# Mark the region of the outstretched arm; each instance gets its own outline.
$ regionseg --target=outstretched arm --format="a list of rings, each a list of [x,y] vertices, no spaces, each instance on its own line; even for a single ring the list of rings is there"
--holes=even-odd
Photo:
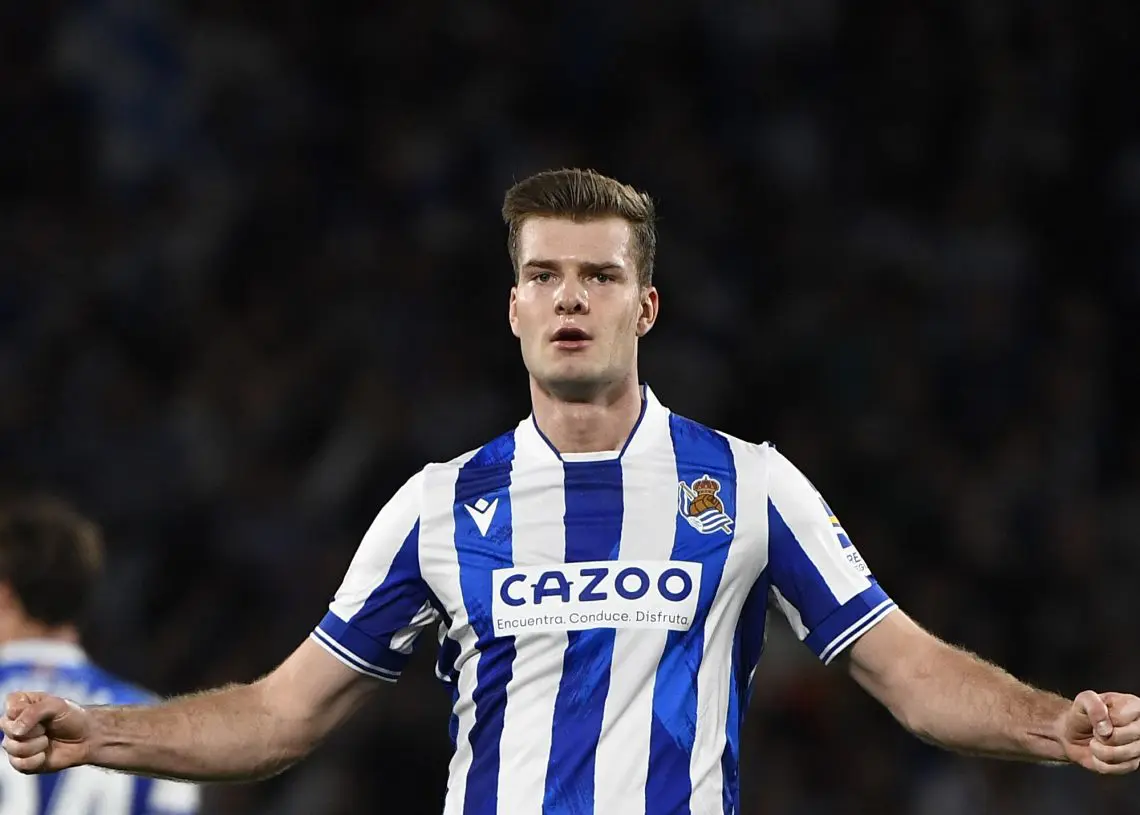
[[[10,693],[0,726],[5,734],[4,746],[14,767],[25,772],[48,772],[83,763],[129,772],[195,781],[251,780],[279,773],[306,755],[361,704],[378,682],[345,665],[309,639],[273,672],[258,681],[178,698],[156,706],[95,707],[83,708],[56,697],[30,693]]]
[[[1114,774],[1135,771],[1140,763],[1140,699],[1122,694],[1084,692],[1072,700],[1029,686],[998,667],[932,636],[898,609],[853,644],[848,661],[850,673],[863,688],[885,705],[901,724],[921,739],[958,752],[1002,758],[1047,762],[1073,762],[1097,772]]]
[[[169,701],[153,707],[80,707],[59,698],[37,693],[10,693],[0,725],[6,737],[2,743],[16,769],[26,772],[49,772],[80,764],[92,764],[122,771],[190,780],[252,780],[278,773],[303,757],[356,709],[380,680],[396,681],[419,633],[439,618],[419,570],[418,539],[422,471],[411,478],[379,512],[361,542],[327,614],[306,641],[272,673],[249,685],[234,685]]]

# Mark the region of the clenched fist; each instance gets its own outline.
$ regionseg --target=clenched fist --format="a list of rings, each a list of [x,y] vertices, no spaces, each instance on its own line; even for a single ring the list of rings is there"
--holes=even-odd
[[[23,773],[37,773],[54,772],[85,763],[87,756],[91,726],[87,711],[79,705],[59,697],[37,692],[21,692],[8,693],[0,726],[4,736],[3,746],[13,767]]]
[[[1104,774],[1122,774],[1136,771],[1140,765],[1140,698],[1133,695],[1110,692],[1100,694],[1085,690],[1075,698],[1071,706],[1058,723],[1063,747],[1070,760],[1089,770]]]

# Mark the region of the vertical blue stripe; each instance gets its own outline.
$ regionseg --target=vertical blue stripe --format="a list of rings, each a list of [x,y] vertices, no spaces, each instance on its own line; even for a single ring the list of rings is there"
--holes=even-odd
[[[454,712],[459,696],[459,692],[457,684],[451,688],[451,706],[452,712],[449,719],[448,732],[452,747],[453,752],[458,746],[458,740],[459,720],[458,715]]]
[[[397,553],[383,582],[372,593],[354,618],[362,623],[375,617],[381,624],[379,628],[365,624],[361,627],[371,631],[383,630],[386,640],[390,640],[390,633],[406,627],[420,610],[428,599],[427,587],[421,577],[419,555],[419,535],[420,525],[418,517]]]
[[[802,621],[808,630],[812,630],[840,605],[837,599],[816,567],[807,555],[773,502],[768,500],[769,555],[769,572],[771,582],[800,613]]]
[[[720,529],[703,535],[677,513],[672,560],[702,562],[702,574],[696,614],[689,631],[669,631],[663,655],[656,672],[646,800],[646,812],[690,813],[689,800],[691,795],[690,762],[694,743],[697,714],[697,680],[704,644],[704,624],[719,586],[733,533]],[[736,473],[734,460],[727,439],[710,429],[682,417],[670,414],[670,429],[676,461],[678,479],[690,485],[707,474],[720,482],[719,496],[729,517],[736,518]]]
[[[450,688],[457,688],[458,678],[458,673],[455,668],[455,664],[461,653],[459,642],[449,636],[444,636],[439,645],[436,661],[436,670],[443,683]],[[429,586],[427,590],[427,599],[440,616],[444,632],[449,632],[453,631],[453,621],[446,608]]]
[[[463,811],[465,815],[496,815],[500,746],[506,702],[506,687],[511,677],[515,650],[513,637],[495,637],[492,620],[492,570],[513,565],[512,540],[513,530],[509,488],[514,452],[513,431],[488,444],[461,468],[457,478],[454,503],[455,539],[463,601],[476,636],[476,647],[479,652],[474,693],[475,721],[468,735],[473,755],[469,769]],[[464,505],[476,502],[481,498],[498,503],[486,535],[481,534]]]
[[[731,660],[729,701],[726,722],[726,744],[721,759],[722,783],[722,805],[724,815],[735,815],[739,808],[739,749],[741,714],[745,704],[742,698],[747,692],[748,675],[742,664],[740,648],[734,646]]]
[[[608,688],[615,636],[612,627],[568,632],[568,644],[564,654],[563,669],[554,710],[551,747],[543,806],[543,815],[590,815],[594,810],[595,760]],[[617,558],[624,512],[621,461],[616,459],[596,462],[564,462],[566,562],[609,560]]]
[[[39,775],[37,779],[40,783],[40,801],[46,804],[50,803],[60,777],[58,773]],[[41,805],[41,812],[46,812],[47,806]]]
[[[144,777],[138,777],[135,782],[132,804],[130,811],[131,815],[147,815],[148,809],[149,798],[153,784],[153,779]]]
[[[451,712],[449,719],[448,732],[453,752],[457,748],[458,740],[459,719],[454,711],[459,697],[458,682],[458,673],[454,667],[460,653],[459,642],[446,635],[440,644],[435,667],[441,682],[448,690],[451,702],[450,706]],[[441,616],[445,631],[452,631],[452,619],[440,600],[429,588],[428,593],[429,599]]]
[[[745,714],[751,698],[752,685],[751,678],[764,646],[767,607],[768,581],[766,571],[758,577],[744,603],[734,637],[731,669],[729,706],[726,721],[726,747],[722,755],[723,805],[725,815],[735,815],[740,809],[739,768],[741,735]]]

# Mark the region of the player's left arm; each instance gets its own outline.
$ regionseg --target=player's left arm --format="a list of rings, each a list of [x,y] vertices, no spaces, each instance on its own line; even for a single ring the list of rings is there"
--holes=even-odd
[[[1102,774],[1135,771],[1140,761],[1140,699],[1130,695],[1085,691],[1071,701],[1020,682],[1002,669],[934,637],[901,612],[879,584],[826,501],[795,466],[772,447],[768,447],[768,578],[773,601],[789,622],[794,632],[825,664],[842,657],[852,675],[908,729],[923,739],[960,752],[1024,760],[1072,762]]]
[[[846,661],[852,678],[884,705],[905,728],[924,740],[958,752],[1002,758],[1048,762],[1072,762],[1098,773],[1119,774],[1135,771],[1140,765],[1140,699],[1130,694],[1083,692],[1072,700],[1027,685],[1001,668],[933,636],[898,610],[859,638],[849,649]]]

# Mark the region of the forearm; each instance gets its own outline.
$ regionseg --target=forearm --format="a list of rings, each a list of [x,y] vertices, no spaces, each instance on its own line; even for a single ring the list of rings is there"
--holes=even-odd
[[[303,722],[268,709],[259,685],[233,685],[208,692],[176,698],[154,707],[91,707],[92,735],[88,763],[116,770],[197,781],[251,780],[277,774],[305,755],[314,744]]]
[[[903,689],[888,706],[903,725],[922,739],[958,752],[1002,758],[1045,762],[1066,760],[1056,729],[1058,720],[1071,703],[1060,696],[1028,686],[1000,668],[971,654],[938,641],[908,667],[909,676],[897,686]]]

